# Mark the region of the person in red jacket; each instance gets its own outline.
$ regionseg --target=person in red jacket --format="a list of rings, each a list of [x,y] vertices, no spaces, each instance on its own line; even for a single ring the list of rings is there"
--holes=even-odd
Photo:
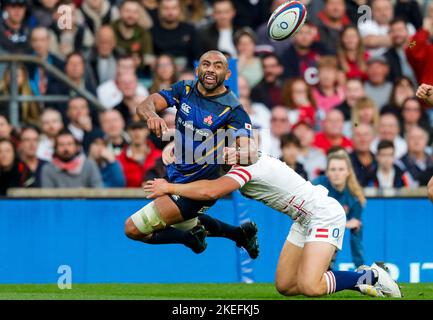
[[[418,83],[423,83],[433,85],[433,44],[429,40],[430,36],[433,35],[433,20],[425,17],[423,27],[419,29],[415,35],[412,38],[406,50],[406,54],[409,62],[413,68],[417,78]]]
[[[162,177],[165,173],[161,158],[162,152],[154,146],[154,145],[148,138],[149,134],[149,130],[144,122],[132,122],[127,129],[131,142],[129,146],[125,148],[117,158],[121,165],[126,179],[126,183],[127,187],[141,187],[143,181],[158,177]]]
[[[343,113],[339,110],[333,109],[326,114],[326,118],[323,122],[323,131],[316,134],[313,144],[316,147],[327,153],[331,147],[340,147],[344,148],[348,152],[352,152],[352,141],[343,135],[344,119]]]

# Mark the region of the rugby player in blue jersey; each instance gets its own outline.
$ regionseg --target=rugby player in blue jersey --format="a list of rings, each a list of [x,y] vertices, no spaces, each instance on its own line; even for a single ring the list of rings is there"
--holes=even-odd
[[[223,149],[228,138],[233,140],[242,154],[246,155],[246,161],[251,164],[256,162],[257,154],[252,132],[250,119],[235,95],[224,83],[231,75],[226,57],[220,51],[209,51],[201,56],[196,72],[198,80],[192,81],[181,81],[174,84],[170,88],[151,95],[136,108],[139,118],[147,122],[147,127],[160,138],[167,132],[167,125],[158,113],[169,107],[177,107],[176,122],[175,148],[178,161],[167,166],[167,178],[171,183],[185,183],[205,179],[218,179],[221,175],[221,164],[223,164]],[[206,249],[205,237],[208,230],[210,236],[221,236],[234,240],[239,247],[244,247],[253,259],[258,256],[257,227],[253,222],[247,222],[237,228],[204,214],[217,200],[198,201],[175,195],[166,195],[158,198],[142,208],[128,218],[125,224],[125,234],[131,239],[151,244],[182,243],[198,254]],[[219,135],[223,129],[230,136]],[[199,218],[200,224],[191,229]]]

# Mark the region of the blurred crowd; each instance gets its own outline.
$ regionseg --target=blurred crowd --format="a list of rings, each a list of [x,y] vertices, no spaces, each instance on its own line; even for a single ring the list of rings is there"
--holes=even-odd
[[[58,0],[1,0],[0,35],[0,54],[29,54],[37,57],[62,71],[71,82],[95,95],[105,110],[100,110],[37,65],[20,64],[14,78],[6,65],[0,66],[0,95],[8,95],[11,90],[11,79],[16,78],[19,94],[28,96],[69,95],[69,102],[19,102],[19,126],[12,127],[8,102],[0,102],[0,196],[13,187],[140,187],[144,180],[166,175],[161,158],[163,145],[135,115],[135,107],[150,94],[169,87],[178,80],[194,80],[194,63],[207,50],[218,49],[228,57],[238,59],[238,95],[257,132],[260,150],[280,158],[305,178],[314,180],[327,170],[327,151],[340,147],[348,152],[361,187],[394,188],[425,186],[433,173],[432,141],[433,109],[415,97],[416,87],[424,83],[433,85],[433,0],[302,0],[308,9],[307,22],[293,38],[278,42],[268,39],[266,24],[271,13],[283,0]],[[162,116],[171,129],[175,124],[175,110],[167,110]]]

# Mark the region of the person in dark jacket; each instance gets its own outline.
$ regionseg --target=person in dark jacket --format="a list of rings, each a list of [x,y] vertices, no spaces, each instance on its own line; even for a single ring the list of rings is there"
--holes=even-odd
[[[8,188],[15,188],[20,187],[20,182],[21,176],[18,167],[18,163],[17,154],[14,145],[10,139],[0,138],[0,196],[6,196]]]
[[[302,164],[297,161],[298,155],[299,157],[301,147],[300,140],[292,133],[281,136],[281,144],[282,156],[280,160],[284,162],[296,172],[306,180],[308,180],[308,176]]]

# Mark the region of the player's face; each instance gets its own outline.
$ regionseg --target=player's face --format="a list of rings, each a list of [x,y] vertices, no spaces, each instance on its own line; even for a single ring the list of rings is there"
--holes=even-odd
[[[329,162],[328,167],[326,173],[327,176],[333,186],[339,188],[344,187],[346,184],[347,179],[349,176],[349,169],[345,160],[341,159],[333,159]]]
[[[211,92],[220,87],[223,86],[224,81],[229,78],[230,72],[227,66],[226,62],[222,59],[220,55],[214,54],[209,54],[204,56],[201,60],[197,70],[198,78],[201,85],[209,92]]]

